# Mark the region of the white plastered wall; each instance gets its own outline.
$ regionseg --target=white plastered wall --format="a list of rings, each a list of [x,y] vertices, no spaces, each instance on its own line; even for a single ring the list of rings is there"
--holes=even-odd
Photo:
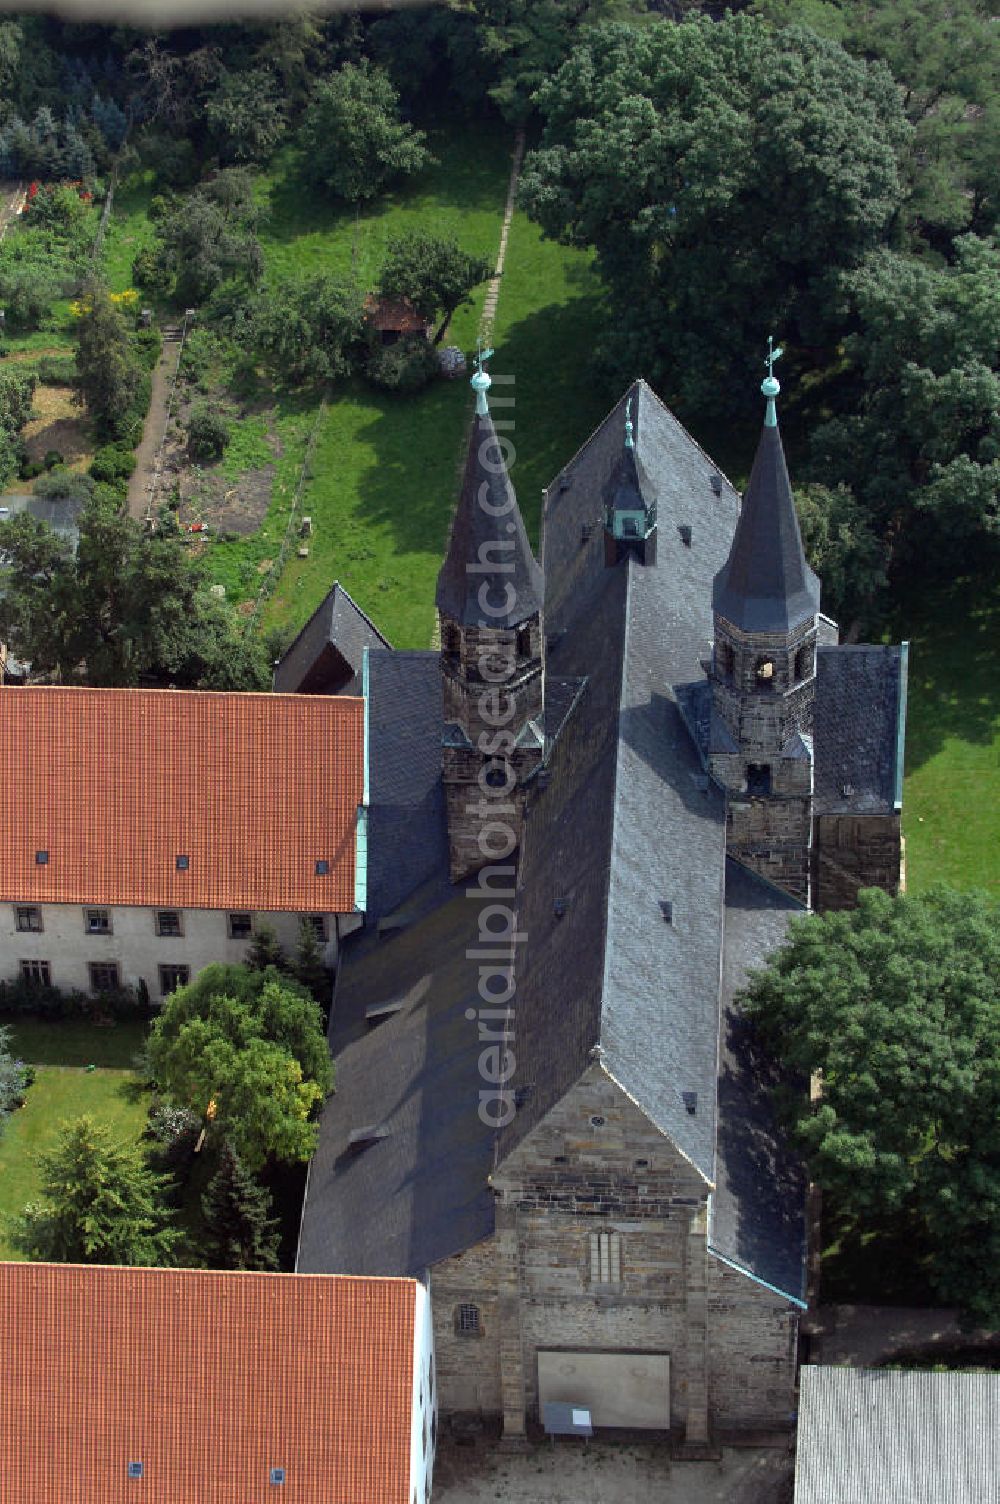
[[[429,1292],[425,1284],[417,1281],[415,1311],[410,1483],[409,1504],[426,1504],[430,1501],[437,1428],[437,1381],[434,1369],[433,1332]]]

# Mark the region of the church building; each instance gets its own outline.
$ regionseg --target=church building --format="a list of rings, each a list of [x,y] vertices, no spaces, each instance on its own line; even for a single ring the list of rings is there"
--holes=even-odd
[[[545,492],[541,562],[533,558],[489,407],[489,377],[479,368],[467,466],[438,591],[440,653],[366,648],[361,682],[367,707],[368,853],[365,924],[343,947],[329,1032],[338,1085],[324,1112],[301,1225],[297,1271],[417,1277],[430,1288],[441,1409],[501,1416],[509,1438],[558,1402],[587,1407],[595,1425],[668,1431],[693,1452],[740,1430],[789,1428],[795,1407],[798,1325],[805,1303],[805,1178],[772,1119],[769,1090],[776,1077],[734,1002],[741,987],[807,909],[850,906],[862,885],[898,889],[906,647],[841,646],[802,548],[768,375],[764,428],[743,498],[643,381],[637,381]]]

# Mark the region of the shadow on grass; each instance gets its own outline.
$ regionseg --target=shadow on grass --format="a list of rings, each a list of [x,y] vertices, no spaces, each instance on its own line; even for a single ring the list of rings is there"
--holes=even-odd
[[[148,1033],[148,1026],[145,1022],[121,1020],[106,1026],[99,1026],[87,1020],[69,1019],[48,1020],[18,1013],[0,1016],[0,1025],[10,1026],[12,1034],[12,1053],[31,1064],[80,1068],[92,1065],[104,1069],[132,1069],[134,1056],[142,1046]]]
[[[914,587],[902,594],[892,619],[890,639],[911,641],[906,763],[909,774],[938,754],[949,739],[989,747],[1000,731],[1000,673],[997,666],[997,644],[1000,639],[1000,585],[993,572],[956,578],[948,583]]]
[[[383,219],[388,211],[399,208],[419,208],[437,201],[464,211],[497,211],[497,178],[512,150],[512,137],[493,124],[486,127],[474,122],[464,122],[460,133],[433,126],[428,129],[428,145],[436,161],[421,173],[397,185],[396,189],[359,205],[324,197],[322,190],[307,181],[302,152],[294,147],[282,149],[270,168],[271,183],[265,200],[261,234],[262,240],[285,244],[305,235],[329,234]]]

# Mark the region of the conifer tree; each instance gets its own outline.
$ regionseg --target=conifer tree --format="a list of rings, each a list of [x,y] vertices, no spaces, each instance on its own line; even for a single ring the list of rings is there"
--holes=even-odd
[[[267,1190],[254,1179],[228,1143],[223,1143],[218,1170],[209,1183],[202,1198],[202,1210],[206,1228],[205,1250],[212,1267],[245,1271],[276,1271],[278,1267],[279,1230],[277,1221],[268,1215],[272,1206]]]
[[[291,969],[294,976],[325,1010],[329,1002],[331,983],[330,973],[325,964],[322,948],[314,926],[309,917],[300,917],[297,947]]]
[[[54,1148],[40,1156],[43,1201],[26,1206],[21,1216],[13,1220],[12,1241],[16,1249],[30,1259],[56,1262],[134,1265],[173,1265],[180,1237],[164,1204],[168,1179],[151,1171],[137,1146],[119,1143],[109,1127],[86,1115],[64,1125]]]

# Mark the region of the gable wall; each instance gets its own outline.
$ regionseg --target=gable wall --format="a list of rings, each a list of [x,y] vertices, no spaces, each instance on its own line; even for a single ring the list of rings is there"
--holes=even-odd
[[[500,1379],[497,1251],[495,1238],[490,1238],[462,1253],[434,1265],[429,1280],[433,1320],[438,1402],[442,1413],[473,1411],[496,1414],[502,1410]],[[476,1304],[480,1312],[480,1334],[474,1337],[457,1331],[458,1305],[468,1302]]]
[[[799,1312],[790,1303],[711,1255],[708,1262],[708,1381],[710,1413],[725,1418],[725,1426],[735,1429],[783,1429],[790,1427],[796,1406],[795,1388]]]

